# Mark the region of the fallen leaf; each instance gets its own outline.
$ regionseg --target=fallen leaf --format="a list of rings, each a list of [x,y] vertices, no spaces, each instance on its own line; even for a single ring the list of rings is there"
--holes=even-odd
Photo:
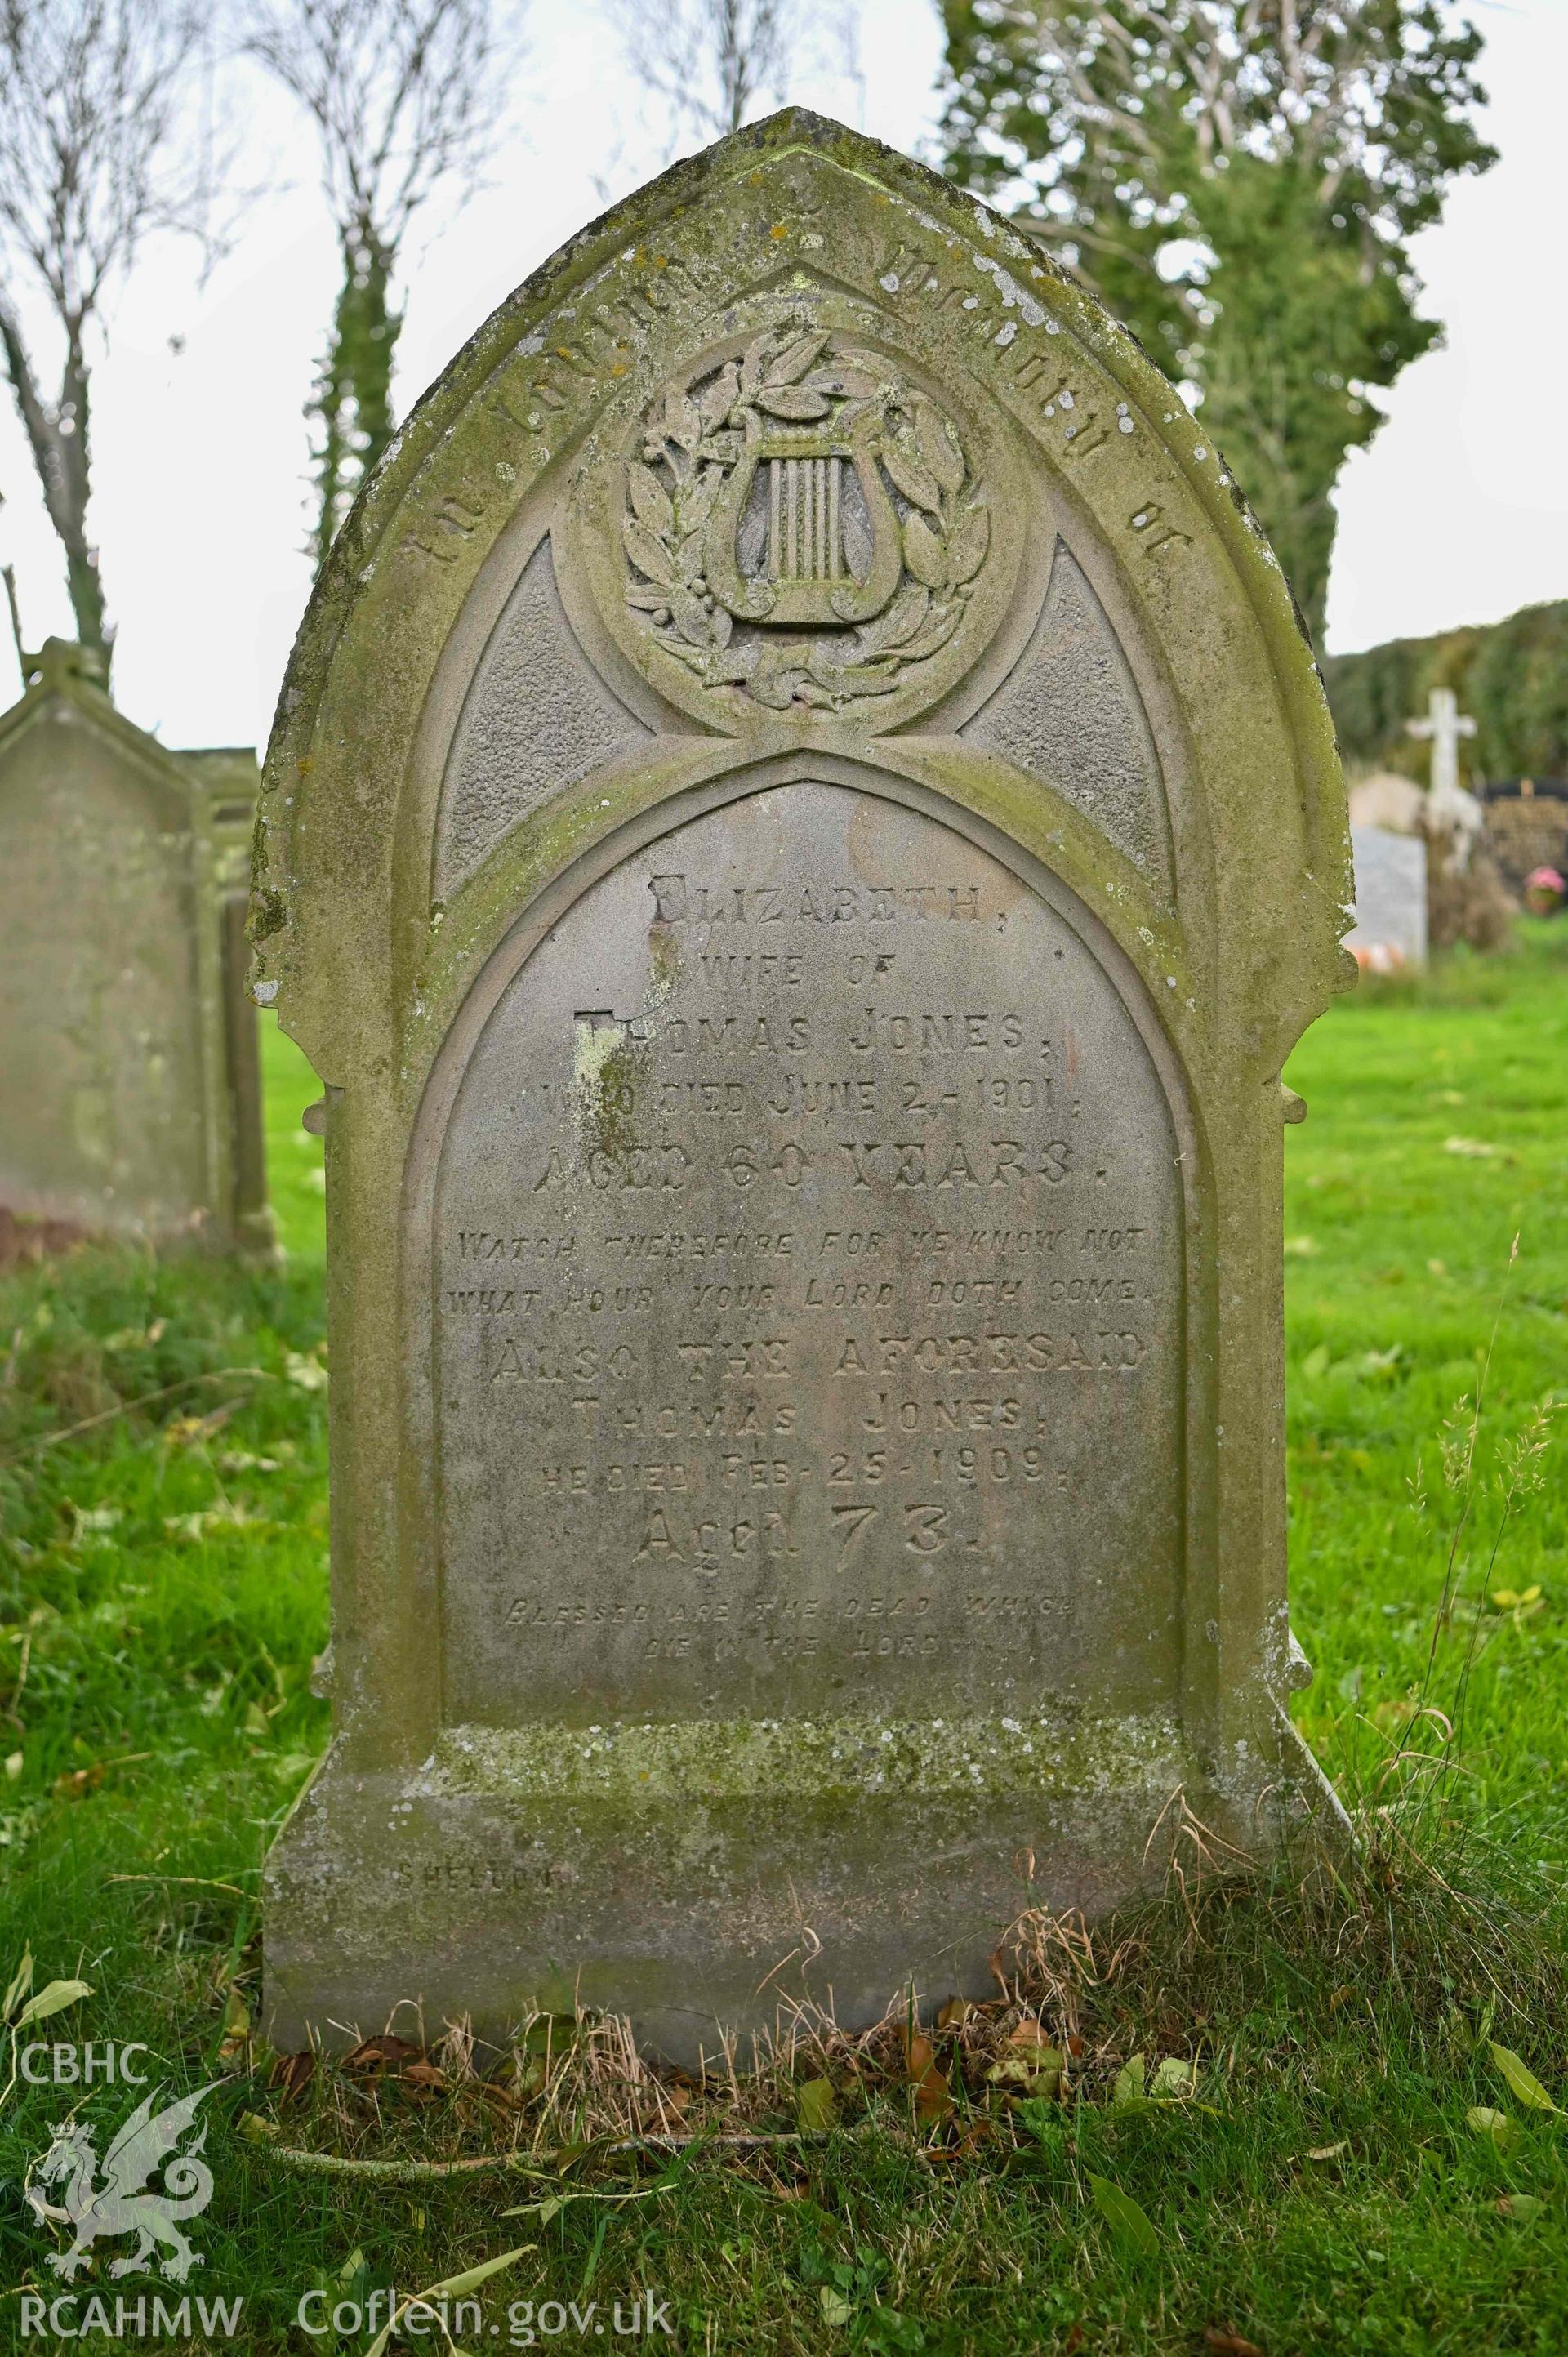
[[[850,2303],[837,2289],[828,2285],[822,2285],[820,2291],[820,2303],[824,2321],[830,2329],[841,2329],[849,2322],[853,2310]]]
[[[1047,2100],[1060,2093],[1065,2059],[1058,2049],[1044,2048],[1031,2050],[1028,2054],[1005,2058],[991,2067],[986,2075],[988,2083],[1007,2089],[1017,2089],[1031,2096]]]
[[[542,2055],[519,2054],[509,2067],[510,2079],[503,2091],[515,2106],[524,2106],[543,2090],[547,2077],[546,2062]]]
[[[1522,2223],[1532,2222],[1545,2211],[1547,2204],[1541,2198],[1523,2193],[1511,2193],[1498,2197],[1494,2206],[1499,2214],[1511,2217]]]
[[[13,2029],[16,2032],[34,2023],[52,2017],[94,1993],[91,1986],[81,1979],[58,1979],[48,1984],[28,1999],[16,2016]]]
[[[1342,2139],[1333,2144],[1307,2149],[1303,2158],[1316,2162],[1326,2162],[1337,2159],[1349,2149],[1348,2139]]]
[[[1006,2088],[1020,2089],[1030,2096],[1048,2099],[1059,2094],[1065,2068],[1065,2054],[1037,2020],[1026,2017],[1013,2027],[1005,2041],[1007,2051],[987,2072],[988,2083]]]
[[[382,2357],[394,2332],[400,2329],[403,2317],[411,2309],[417,2311],[426,2308],[438,2309],[444,2300],[474,2289],[537,2245],[532,2244],[518,2247],[405,2298],[365,2352],[365,2357]]]
[[[363,2041],[345,2057],[342,2067],[347,2071],[374,2072],[390,2066],[397,2068],[419,2057],[420,2050],[413,2044],[390,2033],[384,2033]]]
[[[1217,2357],[1264,2357],[1264,2352],[1255,2342],[1230,2330],[1209,2326],[1205,2328],[1204,2346],[1217,2353]]]
[[[1316,1380],[1326,1372],[1330,1363],[1330,1351],[1326,1343],[1320,1343],[1307,1353],[1302,1363],[1302,1373],[1309,1380]]]
[[[472,2290],[513,2263],[535,2245],[530,2244],[517,2247],[498,2256],[443,2280],[419,2298],[435,2300]]]
[[[10,2022],[15,2008],[27,1997],[33,1982],[34,1964],[29,1944],[25,1944],[22,1957],[0,2004],[0,2020]]]
[[[1530,2108],[1552,2114],[1557,2114],[1560,2108],[1520,2057],[1510,2050],[1494,2042],[1490,2044],[1489,2050],[1494,2063],[1518,2100]]]
[[[593,2198],[585,2193],[548,2196],[542,2200],[506,2209],[500,2214],[504,2217],[536,2216],[542,2227],[549,2224],[571,2201]]]
[[[423,2057],[406,2065],[399,2073],[399,2083],[424,2096],[446,2091],[447,2082],[445,2073],[435,2064]]]
[[[1143,2208],[1109,2180],[1091,2172],[1086,2172],[1092,2198],[1113,2239],[1123,2247],[1143,2255],[1157,2255],[1161,2246],[1158,2233]]]
[[[937,2017],[937,2027],[944,2030],[960,2027],[975,2008],[972,2001],[965,1998],[956,1996],[945,2001]]]
[[[241,2115],[238,2124],[238,2133],[248,2140],[258,2143],[267,2143],[276,2138],[281,2132],[280,2125],[251,2111],[245,2111]]]
[[[579,2025],[575,2016],[541,2014],[530,2020],[524,2034],[523,2048],[530,2054],[553,2057],[564,2054],[576,2042]]]
[[[231,2062],[242,2054],[251,2035],[252,2018],[244,1998],[238,1987],[231,1984],[228,1991],[222,2024],[222,2037],[218,2058],[222,2062]]]
[[[278,2056],[274,2063],[270,2083],[280,2090],[285,2104],[293,2100],[304,2091],[315,2074],[317,2065],[317,2056],[313,2050],[305,2050]]]
[[[1462,1157],[1472,1158],[1489,1158],[1495,1156],[1498,1150],[1492,1144],[1459,1136],[1452,1136],[1444,1141],[1444,1151]]]
[[[1144,2098],[1146,2066],[1144,2055],[1137,2053],[1119,2071],[1112,2088],[1112,2104],[1114,2107],[1140,2102]]]
[[[823,2077],[805,2082],[798,2090],[796,2096],[796,2114],[798,2126],[804,2134],[823,2134],[833,2126],[837,2117],[837,2098],[831,2082]]]
[[[947,2117],[954,2106],[950,2083],[937,2062],[931,2043],[919,2030],[906,2030],[904,2043],[907,2077],[913,2093],[917,2114],[927,2126],[934,2126]]]
[[[1191,2095],[1197,2089],[1197,2072],[1192,2064],[1179,2057],[1168,2056],[1160,2061],[1150,2084],[1150,2093],[1156,2098],[1177,2099]]]
[[[1470,2107],[1466,2114],[1466,2124],[1475,2133],[1490,2136],[1495,2141],[1500,2142],[1512,2132],[1512,2124],[1508,2115],[1492,2107],[1477,2105]]]

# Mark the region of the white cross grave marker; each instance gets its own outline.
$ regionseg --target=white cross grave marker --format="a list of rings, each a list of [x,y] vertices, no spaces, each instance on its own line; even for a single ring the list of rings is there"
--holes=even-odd
[[[1475,717],[1458,713],[1456,694],[1447,687],[1431,690],[1427,717],[1406,721],[1407,732],[1415,737],[1432,740],[1430,784],[1434,803],[1437,808],[1457,792],[1459,784],[1458,765],[1458,745],[1461,737],[1473,737],[1477,731]]]

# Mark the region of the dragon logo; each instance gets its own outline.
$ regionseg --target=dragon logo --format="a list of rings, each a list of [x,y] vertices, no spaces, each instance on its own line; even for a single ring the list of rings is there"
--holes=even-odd
[[[207,2140],[205,2122],[187,2152],[177,2155],[174,2148],[194,2126],[199,2105],[220,2083],[214,2083],[155,2114],[153,2107],[162,2089],[154,2089],[120,2128],[103,2158],[101,2176],[91,2127],[72,2120],[56,2126],[50,2147],[35,2171],[39,2185],[65,2189],[62,2201],[51,2202],[30,2182],[26,2197],[38,2221],[70,2226],[76,2236],[70,2249],[50,2254],[47,2263],[59,2276],[70,2281],[85,2264],[94,2242],[135,2234],[136,2247],[108,2269],[113,2279],[148,2269],[155,2245],[161,2247],[160,2272],[168,2280],[181,2283],[202,2260],[179,2228],[207,2207],[214,2190],[211,2171],[199,2157]],[[161,2190],[148,2190],[149,2181],[166,2162]]]

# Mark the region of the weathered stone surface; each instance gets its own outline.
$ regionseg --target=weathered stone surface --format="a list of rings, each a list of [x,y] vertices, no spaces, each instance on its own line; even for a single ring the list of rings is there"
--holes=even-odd
[[[962,732],[968,739],[1004,757],[1048,785],[1087,814],[1168,899],[1172,891],[1171,832],[1155,744],[1126,657],[1081,569],[1065,548],[1058,551],[1040,624],[1015,673]]]
[[[199,1236],[212,1242],[268,1244],[254,1010],[243,987],[247,837],[252,825],[258,778],[253,754],[227,751],[170,753],[119,716],[85,670],[81,650],[50,640],[21,702],[0,718],[0,1200],[15,1211],[141,1237]]]
[[[334,1744],[269,1864],[266,2015],[277,2040],[375,2028],[401,1998],[501,2031],[534,2004],[605,2004],[683,2057],[771,2014],[782,1959],[863,2020],[912,1981],[922,1998],[986,1985],[986,1958],[1024,1905],[1104,1907],[1158,1878],[1178,1796],[1237,1846],[1266,1850],[1327,1798],[1286,1717],[1281,1304],[1281,1061],[1346,971],[1346,809],[1326,710],[1276,566],[1195,427],[1130,340],[984,209],[839,127],[789,113],[677,169],[564,253],[496,316],[417,412],[319,587],[297,649],[263,791],[254,923],[260,980],[326,1080],[334,1469]]]
[[[611,695],[579,650],[562,609],[547,538],[539,542],[498,624],[467,699],[451,754],[436,835],[435,892],[442,899],[470,877],[519,819],[551,795],[628,750],[649,733]]]
[[[437,1438],[446,1504],[442,1634],[448,1709],[466,1724],[761,1716],[892,1712],[1177,1707],[1182,1207],[1176,1125],[1156,1061],[1107,969],[1111,947],[1067,897],[1062,910],[938,820],[841,787],[798,782],[731,803],[663,838],[587,889],[510,981],[472,1049],[446,1121],[433,1207]]]

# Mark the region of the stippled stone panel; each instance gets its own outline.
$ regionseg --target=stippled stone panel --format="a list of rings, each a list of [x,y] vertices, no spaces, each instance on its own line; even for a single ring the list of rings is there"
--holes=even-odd
[[[1170,824],[1159,760],[1133,675],[1103,608],[1073,555],[1058,542],[1044,610],[1034,637],[1013,673],[961,733],[1047,782],[1084,813],[1167,899],[1173,891]]]
[[[467,696],[449,756],[435,837],[434,888],[439,899],[467,881],[517,822],[541,802],[632,748],[650,733],[616,700],[582,652],[560,602],[548,538],[534,550],[498,622]]]

